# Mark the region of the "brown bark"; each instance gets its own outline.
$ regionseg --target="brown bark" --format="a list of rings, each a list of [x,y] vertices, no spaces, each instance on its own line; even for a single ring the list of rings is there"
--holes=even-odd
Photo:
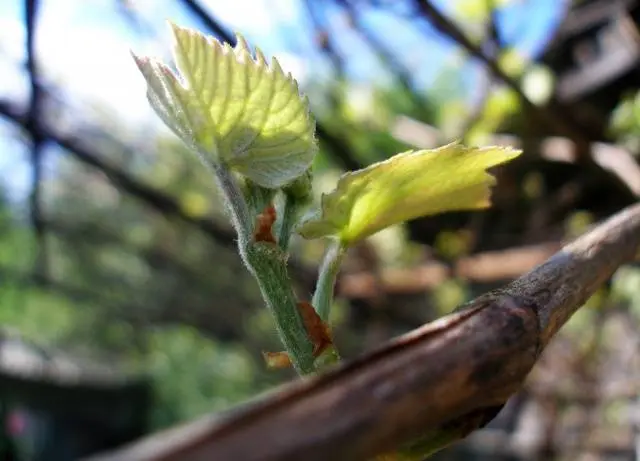
[[[567,320],[621,264],[634,259],[640,247],[640,204],[621,212],[562,249],[544,263],[504,288],[486,294],[463,306],[450,315],[424,326],[322,376],[296,382],[223,417],[211,417],[156,435],[116,452],[92,458],[93,461],[182,460],[186,461],[207,460],[279,461],[290,460],[365,460],[392,449],[424,433],[454,434],[458,438],[487,423],[513,393],[519,389],[544,348]]]
[[[430,262],[414,267],[383,270],[380,274],[375,274],[370,271],[362,271],[344,274],[339,277],[337,288],[337,295],[348,298],[370,299],[382,293],[391,294],[406,294],[419,293],[435,288],[450,278],[455,277],[473,282],[496,282],[510,280],[519,276],[541,263],[561,248],[561,244],[556,242],[551,242],[542,244],[526,246],[504,250],[480,253],[460,258],[451,265],[435,261]]]

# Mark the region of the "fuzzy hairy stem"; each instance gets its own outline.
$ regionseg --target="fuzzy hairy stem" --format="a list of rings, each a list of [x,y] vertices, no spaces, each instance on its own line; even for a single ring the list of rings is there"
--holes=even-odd
[[[280,219],[278,223],[277,234],[277,241],[279,246],[283,252],[287,252],[288,250],[290,239],[300,211],[300,206],[296,198],[286,193],[283,198],[283,204],[280,213]]]
[[[222,163],[213,163],[212,167],[225,201],[226,208],[238,233],[238,244],[240,255],[247,268],[257,281],[264,299],[274,318],[277,330],[292,363],[297,372],[302,375],[308,374],[314,371],[313,346],[298,309],[292,283],[288,275],[286,264],[286,254],[277,245],[266,242],[255,242],[253,236],[254,223],[251,215],[261,211],[256,208],[261,200],[261,190],[249,187],[249,194],[252,198],[248,207],[246,197],[228,168]]]
[[[330,311],[333,298],[335,283],[346,251],[339,241],[335,240],[330,243],[327,249],[322,263],[319,270],[319,276],[315,292],[312,301],[312,303],[321,319],[326,322],[329,320]]]
[[[271,243],[256,242],[248,245],[246,252],[247,261],[249,268],[257,280],[263,296],[274,318],[278,332],[294,367],[299,374],[304,375],[311,373],[315,370],[312,344],[297,307],[297,303],[292,288],[292,284],[288,276],[286,265],[286,254],[277,246]]]

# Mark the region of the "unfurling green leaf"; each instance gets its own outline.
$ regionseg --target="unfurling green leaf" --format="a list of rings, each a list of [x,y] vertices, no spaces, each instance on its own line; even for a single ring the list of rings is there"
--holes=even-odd
[[[345,174],[340,179],[335,190],[322,197],[321,210],[318,216],[306,220],[298,229],[299,233],[306,238],[318,238],[326,236],[334,236],[347,246],[392,225],[422,216],[432,215],[448,211],[487,208],[490,204],[490,188],[495,182],[495,178],[488,173],[486,169],[506,162],[518,156],[520,151],[505,147],[470,148],[457,143],[453,143],[437,149],[405,152],[361,170]]]
[[[152,106],[165,123],[188,145],[200,154],[205,162],[221,162],[265,188],[280,188],[304,174],[310,167],[317,150],[314,134],[315,122],[310,113],[307,98],[300,95],[296,81],[289,74],[285,74],[274,57],[269,65],[260,51],[256,49],[254,60],[245,41],[239,34],[235,48],[194,31],[171,24],[174,40],[174,51],[179,77],[162,63],[149,57],[134,57],[148,84],[148,98]]]
[[[311,170],[307,170],[307,172],[299,177],[285,188],[284,187],[284,192],[292,197],[298,201],[303,202],[312,201],[312,185],[313,183]]]

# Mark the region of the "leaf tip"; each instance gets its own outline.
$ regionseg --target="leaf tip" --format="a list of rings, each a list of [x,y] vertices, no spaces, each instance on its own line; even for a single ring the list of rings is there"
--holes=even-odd
[[[284,75],[284,72],[281,67],[279,62],[275,56],[271,58],[271,61],[270,66],[274,73],[281,74],[279,75]]]
[[[135,53],[131,48],[129,51],[134,61],[139,69],[142,70],[142,68],[145,64],[146,61],[148,61],[148,57],[140,56]]]
[[[249,54],[251,54],[250,52],[250,48],[248,43],[242,34],[241,34],[237,32],[235,34],[236,40],[236,44],[235,48],[236,52],[245,52]]]
[[[268,64],[266,59],[262,51],[258,48],[256,48],[255,53],[256,57],[256,61],[259,67],[264,68],[268,67]]]
[[[170,32],[174,38],[175,39],[184,29],[171,20],[166,18],[165,22],[170,31]]]

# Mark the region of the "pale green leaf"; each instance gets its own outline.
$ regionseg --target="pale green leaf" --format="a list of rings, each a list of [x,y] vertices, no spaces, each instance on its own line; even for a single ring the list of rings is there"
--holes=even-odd
[[[476,23],[485,23],[493,9],[500,9],[508,6],[514,0],[494,0],[493,2],[489,2],[486,0],[459,0],[454,3],[454,13],[459,19]]]
[[[317,150],[314,134],[315,122],[309,110],[307,98],[300,95],[296,81],[289,74],[285,74],[274,57],[269,65],[260,50],[256,50],[254,59],[243,37],[239,36],[235,48],[194,31],[171,24],[174,40],[174,54],[179,75],[174,74],[167,66],[152,58],[134,56],[138,65],[148,84],[148,98],[152,106],[166,124],[188,145],[198,152],[208,163],[221,161],[261,186],[268,188],[279,188],[302,175],[310,166]]]
[[[302,223],[298,231],[306,238],[317,238],[327,236],[334,236],[340,239],[344,245],[349,245],[392,225],[422,216],[432,215],[448,211],[487,208],[490,204],[490,188],[496,181],[485,169],[506,162],[518,156],[520,151],[505,147],[468,148],[456,142],[437,149],[412,151],[399,154],[387,160],[342,176],[333,192],[323,195],[320,213]]]

